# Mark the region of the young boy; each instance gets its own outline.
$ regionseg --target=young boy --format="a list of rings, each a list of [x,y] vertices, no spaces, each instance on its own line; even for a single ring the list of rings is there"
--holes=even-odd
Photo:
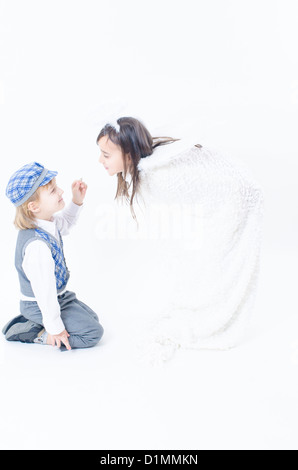
[[[40,163],[34,162],[24,166],[12,175],[6,189],[6,195],[16,207],[15,225],[19,230],[16,246],[15,263],[19,278],[21,291],[20,310],[21,314],[6,324],[2,331],[8,341],[16,341],[56,345],[64,349],[92,347],[98,343],[103,334],[103,329],[95,312],[82,302],[77,299],[75,294],[66,289],[69,276],[69,272],[65,261],[61,235],[68,234],[70,227],[75,224],[85,197],[87,185],[81,181],[75,181],[72,185],[73,200],[63,212],[56,214],[64,208],[65,204],[62,197],[63,191],[57,185],[55,179],[57,172],[47,170]]]

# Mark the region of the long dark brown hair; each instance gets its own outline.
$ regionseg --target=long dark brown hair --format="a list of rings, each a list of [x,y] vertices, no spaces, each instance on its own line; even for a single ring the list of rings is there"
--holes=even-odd
[[[139,188],[140,179],[139,178],[139,172],[137,167],[140,159],[150,156],[156,147],[174,142],[181,139],[175,139],[171,137],[152,137],[144,124],[137,119],[132,117],[122,117],[116,120],[119,127],[118,132],[113,124],[107,123],[101,130],[96,141],[97,144],[102,137],[107,136],[112,142],[120,147],[122,151],[124,164],[124,171],[117,174],[118,180],[118,184],[115,199],[124,199],[130,206],[131,212],[134,219],[136,218],[133,206],[133,202]],[[131,181],[129,184],[126,180],[127,171],[131,176]],[[131,160],[127,159],[130,154]]]

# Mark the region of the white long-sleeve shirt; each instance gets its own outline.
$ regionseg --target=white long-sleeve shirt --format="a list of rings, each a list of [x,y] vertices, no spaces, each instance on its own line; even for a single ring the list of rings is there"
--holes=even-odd
[[[47,332],[53,335],[61,333],[65,328],[61,317],[60,306],[57,297],[57,293],[55,273],[55,263],[52,257],[51,251],[47,245],[41,240],[35,240],[26,247],[22,265],[24,271],[31,284],[32,289],[35,297],[28,297],[21,294],[21,300],[37,302],[42,314],[43,322],[45,328]],[[61,213],[54,215],[51,221],[36,219],[36,223],[38,227],[48,232],[58,240],[58,229],[62,235],[67,235],[71,226],[75,224],[77,220],[82,207],[71,202]],[[59,293],[60,296],[64,291]]]

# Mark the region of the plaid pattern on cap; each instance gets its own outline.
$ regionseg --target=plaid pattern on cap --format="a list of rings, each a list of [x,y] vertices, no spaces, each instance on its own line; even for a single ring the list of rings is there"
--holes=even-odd
[[[69,277],[69,272],[66,263],[63,251],[63,243],[62,238],[59,231],[60,245],[55,238],[51,236],[46,232],[39,229],[35,229],[35,233],[41,238],[45,240],[50,248],[53,259],[55,263],[55,267],[56,287],[58,292],[62,290],[66,285],[68,281]]]
[[[29,199],[40,186],[44,186],[54,178],[58,173],[54,171],[49,171],[42,165],[36,162],[25,165],[14,173],[11,177],[8,183],[6,190],[6,195],[11,201],[15,206],[19,206]]]

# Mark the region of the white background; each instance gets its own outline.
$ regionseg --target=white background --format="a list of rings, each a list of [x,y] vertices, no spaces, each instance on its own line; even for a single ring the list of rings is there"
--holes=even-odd
[[[298,113],[297,4],[296,0],[189,0],[181,1],[19,0],[0,0],[0,139],[1,171],[0,175],[1,233],[1,324],[18,314],[18,282],[13,262],[16,231],[13,226],[14,209],[3,193],[10,175],[26,162],[37,161],[59,172],[57,183],[65,189],[65,200],[70,198],[70,183],[82,176],[89,186],[85,209],[79,223],[65,243],[68,264],[71,271],[71,288],[98,313],[106,332],[99,347],[63,354],[54,348],[0,341],[1,392],[1,449],[134,449],[297,448],[298,332],[296,291],[297,287],[297,117]],[[150,308],[150,299],[163,290],[165,280],[157,276],[154,257],[145,256],[144,245],[102,234],[100,214],[103,206],[113,218],[116,178],[110,178],[98,163],[99,152],[95,144],[101,121],[109,114],[134,116],[141,119],[153,134],[180,135],[196,132],[198,142],[216,147],[248,167],[263,187],[266,203],[262,265],[254,328],[248,342],[229,352],[179,352],[165,367],[139,364],[135,359],[133,326]]]

